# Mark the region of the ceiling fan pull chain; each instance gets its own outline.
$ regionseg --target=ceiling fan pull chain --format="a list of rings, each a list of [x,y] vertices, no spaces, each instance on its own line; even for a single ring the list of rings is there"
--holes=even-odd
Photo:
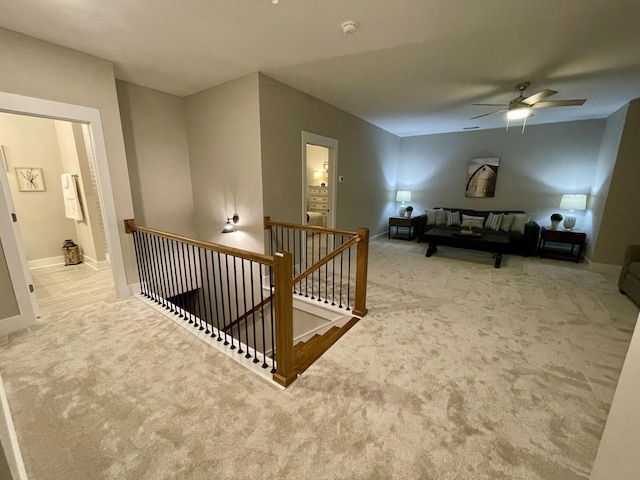
[[[526,125],[527,117],[525,117],[523,121],[523,126],[521,134],[524,134]]]

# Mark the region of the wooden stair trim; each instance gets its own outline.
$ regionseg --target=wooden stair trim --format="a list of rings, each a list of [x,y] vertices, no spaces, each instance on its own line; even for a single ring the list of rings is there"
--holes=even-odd
[[[352,317],[346,324],[341,327],[334,326],[322,335],[317,334],[305,342],[300,342],[294,346],[294,369],[298,375],[303,373],[351,328],[360,320],[356,317]]]

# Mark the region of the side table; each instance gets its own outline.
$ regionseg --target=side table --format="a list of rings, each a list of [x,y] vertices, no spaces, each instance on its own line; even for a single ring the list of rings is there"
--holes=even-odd
[[[573,260],[577,263],[580,262],[584,246],[586,242],[586,233],[572,231],[550,230],[542,227],[540,239],[538,247],[540,258],[547,257]],[[568,245],[572,245],[569,250]]]
[[[399,228],[407,228],[408,230],[405,240],[412,240],[415,233],[415,228],[420,217],[420,215],[417,216],[413,216],[409,218],[405,217],[394,216],[389,218],[388,237],[389,239],[393,238],[391,236],[392,227],[395,227],[396,238],[401,238],[397,236]]]

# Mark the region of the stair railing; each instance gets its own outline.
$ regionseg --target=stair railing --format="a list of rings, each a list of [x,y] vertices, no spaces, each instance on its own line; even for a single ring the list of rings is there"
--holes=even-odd
[[[279,251],[266,255],[194,239],[137,225],[134,220],[125,220],[125,231],[133,236],[141,294],[211,338],[225,346],[227,355],[242,355],[244,359],[265,369],[271,368],[274,381],[286,387],[296,379],[293,361],[293,309],[292,294],[293,286],[292,253]],[[270,278],[271,286],[264,285],[265,278]]]
[[[293,294],[326,306],[336,307],[361,318],[367,314],[366,299],[369,229],[361,228],[356,232],[271,221],[270,217],[265,217],[264,224],[268,252],[282,251],[291,253],[293,262]]]

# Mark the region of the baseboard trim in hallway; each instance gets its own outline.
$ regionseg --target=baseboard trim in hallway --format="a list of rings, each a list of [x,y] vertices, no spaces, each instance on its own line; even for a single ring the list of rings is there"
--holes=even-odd
[[[0,444],[0,453],[5,458],[0,458],[0,474],[3,473],[3,467],[8,467],[13,479],[14,480],[28,480],[27,475],[14,426],[4,386],[1,375],[0,376]],[[3,464],[6,459],[6,465]]]

